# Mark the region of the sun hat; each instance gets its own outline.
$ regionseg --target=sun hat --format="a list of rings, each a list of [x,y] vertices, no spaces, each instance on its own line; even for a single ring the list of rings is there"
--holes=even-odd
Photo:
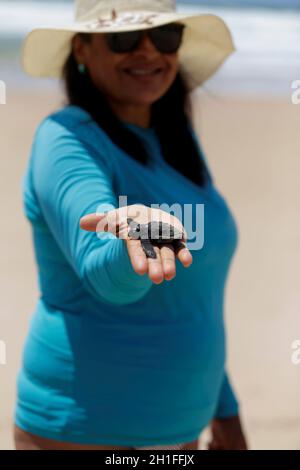
[[[179,53],[180,66],[189,90],[194,89],[212,76],[235,49],[230,31],[224,21],[214,14],[180,13],[176,10],[176,0],[76,0],[75,5],[75,19],[73,23],[57,27],[40,27],[33,30],[26,36],[22,49],[22,65],[25,72],[34,77],[61,77],[62,67],[70,52],[72,38],[77,32],[96,33],[117,32],[147,29],[174,22],[182,22],[187,26]]]

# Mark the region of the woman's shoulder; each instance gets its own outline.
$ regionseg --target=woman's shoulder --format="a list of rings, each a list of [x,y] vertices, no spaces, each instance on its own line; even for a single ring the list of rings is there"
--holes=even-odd
[[[111,154],[108,139],[106,135],[95,122],[88,112],[78,106],[68,105],[49,114],[40,122],[35,132],[32,145],[31,158],[32,164],[41,164],[46,161],[48,165],[55,166],[58,162],[78,165],[79,155],[82,163],[90,164],[94,159],[101,168],[106,168],[111,172],[113,169],[113,164],[109,156]]]
[[[67,105],[49,114],[39,123],[34,136],[34,141],[42,141],[44,145],[45,143],[52,144],[58,141],[71,142],[81,142],[91,149],[92,148],[98,154],[100,150],[107,149],[109,142],[108,136],[105,133],[97,124],[91,115],[81,107],[74,105]]]
[[[47,129],[52,130],[56,129],[58,131],[64,129],[71,131],[75,131],[85,125],[89,124],[93,122],[93,120],[89,113],[80,107],[73,105],[67,105],[49,114],[41,120],[37,128],[38,133],[42,128],[43,130]]]

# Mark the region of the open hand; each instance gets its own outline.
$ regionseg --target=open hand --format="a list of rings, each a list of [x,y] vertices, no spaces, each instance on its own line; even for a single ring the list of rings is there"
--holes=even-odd
[[[184,267],[189,267],[193,260],[191,254],[186,245],[186,232],[179,219],[160,209],[155,209],[139,204],[126,206],[100,214],[96,213],[90,214],[80,219],[80,227],[85,230],[97,232],[109,231],[119,238],[124,239],[133,268],[135,272],[141,275],[148,273],[149,277],[155,284],[159,284],[165,280],[171,281],[176,276],[176,257],[182,263]],[[158,221],[165,222],[172,225],[182,231],[185,234],[181,241],[181,245],[176,251],[171,244],[164,244],[154,247],[155,252],[157,257],[155,259],[147,258],[141,244],[141,240],[131,239],[128,237],[129,228],[127,220],[129,218],[140,224],[146,224],[153,221]]]

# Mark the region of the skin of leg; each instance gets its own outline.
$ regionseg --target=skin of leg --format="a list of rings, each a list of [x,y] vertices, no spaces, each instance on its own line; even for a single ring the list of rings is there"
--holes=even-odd
[[[47,439],[27,432],[14,425],[14,435],[15,449],[18,450],[131,450],[134,448],[121,446],[97,445],[84,445],[72,443],[68,443]],[[199,450],[199,442],[200,441],[196,440],[185,444],[180,450]]]
[[[130,447],[119,446],[103,445],[84,445],[75,443],[63,442],[53,440],[44,438],[27,432],[14,425],[14,435],[15,449],[18,450],[129,450]]]
[[[189,442],[185,444],[179,449],[178,450],[179,453],[182,450],[200,450],[200,446],[199,439],[196,439],[196,440]],[[136,448],[132,448],[130,449],[134,449]],[[142,450],[141,448],[140,450]]]
[[[185,444],[181,449],[182,450],[200,450],[199,440],[197,438],[196,440]]]

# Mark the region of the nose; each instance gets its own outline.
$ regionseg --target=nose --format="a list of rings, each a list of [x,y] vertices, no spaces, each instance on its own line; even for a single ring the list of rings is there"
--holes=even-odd
[[[155,46],[151,40],[147,32],[144,32],[138,47],[135,52],[138,54],[139,53],[143,53],[149,55],[156,55],[159,53],[158,52]]]

